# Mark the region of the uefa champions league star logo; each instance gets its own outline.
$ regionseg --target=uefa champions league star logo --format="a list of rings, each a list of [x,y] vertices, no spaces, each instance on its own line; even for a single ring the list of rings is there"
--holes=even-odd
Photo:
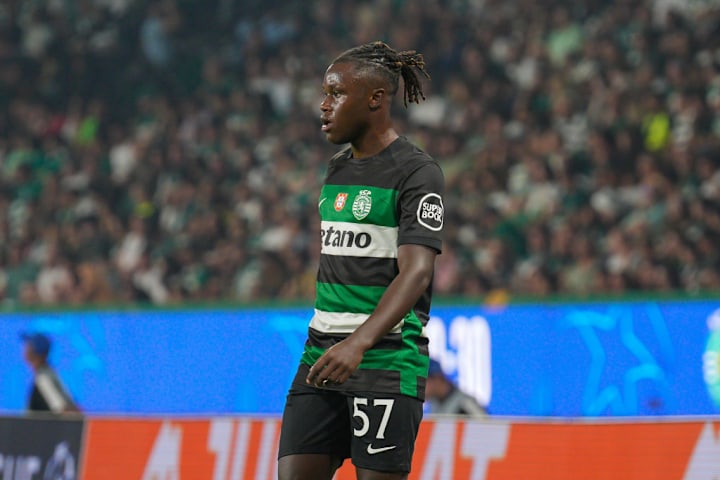
[[[708,389],[709,394],[716,407],[720,408],[720,309],[713,312],[708,318],[707,322],[710,333],[703,358],[703,376]]]
[[[582,414],[590,416],[607,414],[622,415],[637,415],[643,407],[641,396],[643,386],[653,385],[657,392],[657,400],[664,402],[671,397],[667,371],[673,368],[676,361],[663,316],[656,305],[648,305],[639,311],[619,306],[596,310],[582,309],[570,311],[561,322],[562,327],[576,329],[591,356],[582,402]],[[613,370],[613,361],[622,360],[623,368]],[[656,350],[649,346],[656,342],[659,346]]]

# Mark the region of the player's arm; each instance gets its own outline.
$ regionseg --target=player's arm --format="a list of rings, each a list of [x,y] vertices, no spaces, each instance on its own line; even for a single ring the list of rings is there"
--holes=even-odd
[[[345,382],[357,368],[366,352],[396,326],[413,307],[428,286],[433,276],[435,258],[437,253],[434,249],[421,245],[406,244],[398,247],[398,274],[385,291],[372,315],[346,339],[330,347],[311,368],[306,381],[321,386],[324,380],[339,383]]]

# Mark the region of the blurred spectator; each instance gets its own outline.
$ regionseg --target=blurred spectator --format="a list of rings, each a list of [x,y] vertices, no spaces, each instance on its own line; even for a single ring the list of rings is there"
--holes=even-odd
[[[425,395],[430,406],[429,412],[433,414],[463,415],[473,417],[482,417],[486,415],[486,409],[478,403],[475,398],[459,389],[445,374],[439,362],[431,358],[429,368]]]
[[[33,412],[49,412],[57,414],[80,413],[78,408],[57,375],[48,362],[48,356],[52,345],[50,340],[45,334],[34,332],[27,332],[20,335],[24,345],[23,352],[23,357],[33,371],[33,385],[28,398],[28,411]]]
[[[152,2],[148,8],[147,15],[141,26],[141,41],[142,49],[146,59],[153,67],[161,69],[168,67],[174,55],[174,50],[171,37],[173,32],[179,27],[179,18],[174,1],[164,1],[162,2]]]
[[[63,302],[67,303],[70,299],[70,294],[73,289],[74,279],[67,262],[64,258],[60,257],[56,247],[52,245],[45,254],[45,261],[37,276],[36,283],[37,292],[40,302],[48,304],[55,304]]]
[[[317,74],[335,54],[352,44],[381,39],[422,50],[432,76],[427,101],[413,111],[395,110],[404,131],[443,163],[447,184],[445,254],[439,259],[436,283],[441,294],[482,296],[499,289],[526,295],[681,291],[692,294],[720,289],[720,9],[711,2],[556,0],[550,5],[529,0],[446,1],[369,0],[358,4],[336,0],[267,2],[107,0],[76,2],[32,2],[12,0],[0,4],[0,275],[0,296],[5,303],[171,302],[189,300],[240,300],[312,298],[317,257],[316,195],[333,149],[319,135]],[[395,28],[392,18],[403,17],[405,27]],[[318,56],[331,43],[339,51]]]

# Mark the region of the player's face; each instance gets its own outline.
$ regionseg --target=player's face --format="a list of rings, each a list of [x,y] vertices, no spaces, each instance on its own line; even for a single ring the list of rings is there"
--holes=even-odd
[[[322,130],[325,134],[328,141],[335,144],[342,144],[356,141],[367,131],[369,123],[369,90],[366,80],[358,76],[353,65],[349,63],[331,64],[325,74],[323,84],[324,97],[320,106],[321,112]]]

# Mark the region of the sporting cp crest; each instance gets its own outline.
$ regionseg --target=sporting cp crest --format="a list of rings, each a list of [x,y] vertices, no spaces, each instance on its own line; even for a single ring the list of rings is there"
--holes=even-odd
[[[353,215],[357,220],[361,220],[365,218],[370,212],[372,207],[371,192],[370,190],[361,190],[357,195],[354,200],[352,207],[352,211]]]
[[[335,210],[339,212],[340,211],[344,208],[348,195],[347,193],[338,193],[336,197],[334,202],[334,206]]]

